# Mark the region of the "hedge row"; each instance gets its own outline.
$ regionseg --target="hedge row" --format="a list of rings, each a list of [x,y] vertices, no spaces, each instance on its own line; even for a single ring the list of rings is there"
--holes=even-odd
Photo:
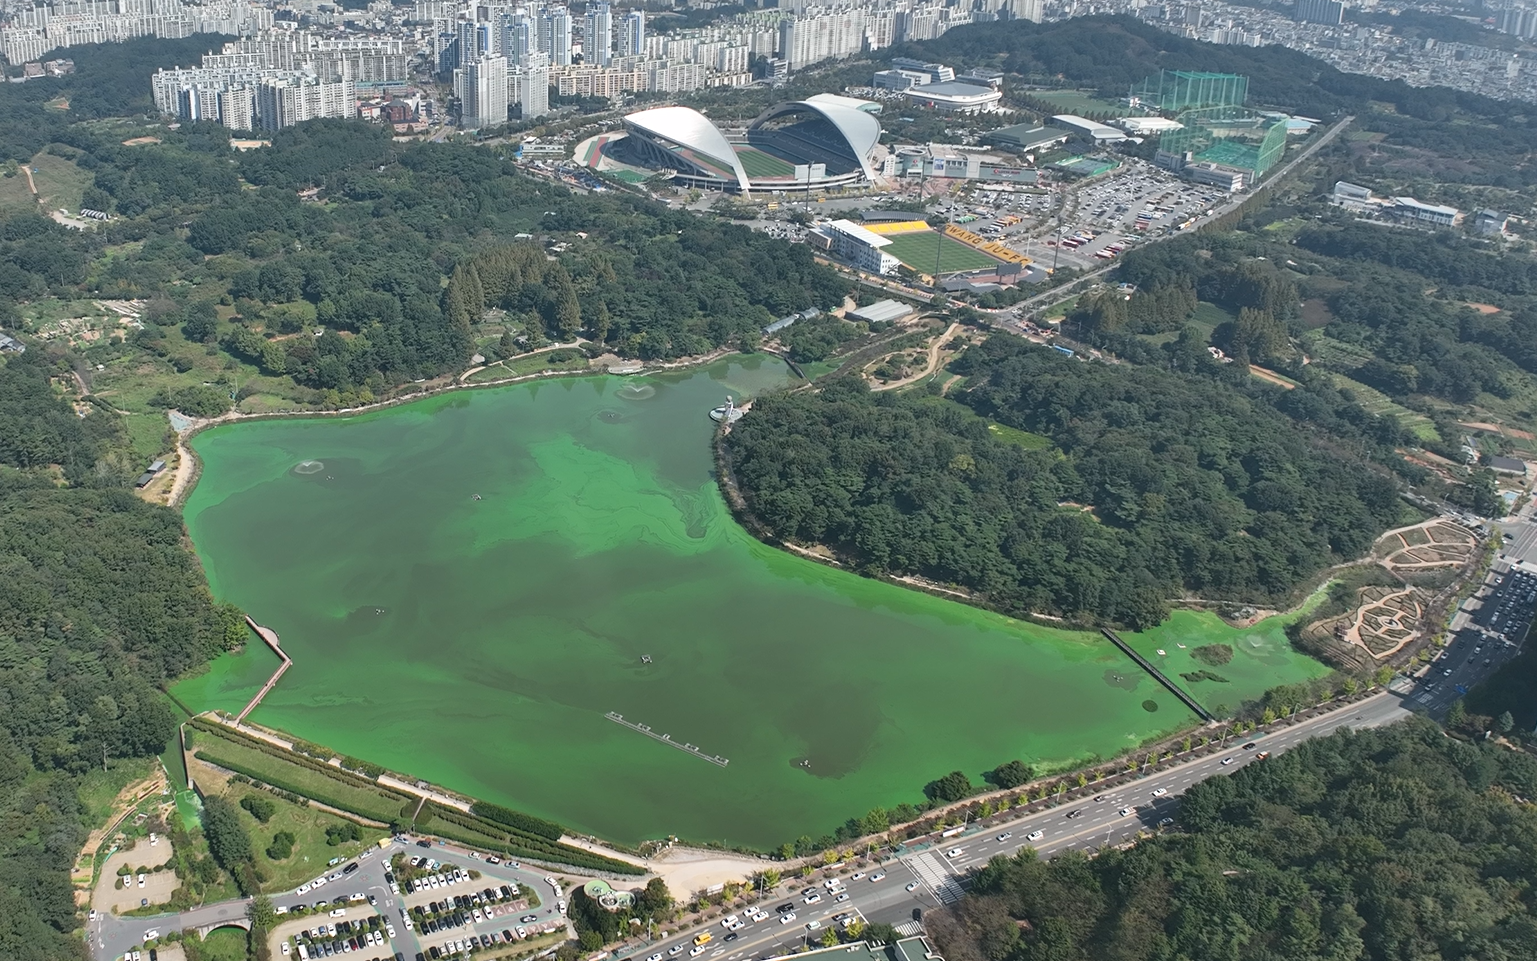
[[[484,801],[475,801],[471,807],[471,812],[480,817],[512,829],[517,832],[541,836],[557,842],[564,833],[563,827],[558,824]]]
[[[224,726],[201,720],[192,723],[199,729],[216,737],[222,738],[298,766],[306,768],[353,787],[366,789],[397,798],[402,802],[409,800],[406,795],[380,785],[372,778],[353,773],[313,757],[282,748],[267,741]]]
[[[542,840],[516,836],[509,838],[485,833],[484,829],[462,811],[431,803],[430,807],[435,821],[432,832],[463,842],[485,847],[515,856],[566,864],[614,873],[641,874],[643,870],[625,862],[608,858],[565,845]]]
[[[374,821],[388,822],[391,818],[390,814],[377,811],[358,811],[355,805],[341,801],[333,797],[324,796],[321,792],[273,777],[270,773],[259,772],[237,761],[230,760],[204,750],[194,752],[195,758],[244,775],[255,781],[288,791],[294,794],[348,813]]]
[[[616,873],[631,874],[645,873],[634,865],[557,843],[563,831],[560,825],[493,804],[477,801],[472,804],[472,813],[434,803],[425,806],[435,818],[446,824],[427,829],[444,837],[518,857],[559,863]],[[348,787],[364,789],[413,809],[419,799],[384,788],[376,782],[305,755],[298,754],[233,729],[200,718],[190,722],[196,729],[301,768],[312,770]],[[218,758],[216,746],[212,753],[196,750],[194,756],[274,787],[362,817],[388,822],[396,816],[382,809],[366,811],[315,790],[229,760]],[[503,820],[522,822],[516,825],[502,824]]]

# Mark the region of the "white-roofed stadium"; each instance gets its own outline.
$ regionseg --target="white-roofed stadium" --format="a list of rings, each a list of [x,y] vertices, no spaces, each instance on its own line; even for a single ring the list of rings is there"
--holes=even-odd
[[[629,164],[673,172],[674,179],[686,185],[746,193],[835,188],[868,181],[875,177],[871,159],[879,144],[880,125],[875,116],[857,108],[824,102],[803,101],[780,103],[763,112],[743,131],[728,137],[711,120],[692,108],[673,106],[640,111],[624,118],[627,136],[604,146],[609,157]]]

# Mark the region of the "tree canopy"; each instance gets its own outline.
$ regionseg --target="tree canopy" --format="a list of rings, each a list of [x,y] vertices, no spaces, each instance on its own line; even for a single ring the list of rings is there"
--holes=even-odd
[[[1264,389],[1147,367],[1080,363],[1013,337],[995,336],[952,363],[969,380],[958,404],[938,398],[869,393],[860,381],[842,378],[817,391],[763,397],[724,440],[734,473],[751,514],[777,536],[797,542],[824,544],[868,572],[915,575],[977,591],[992,606],[1011,613],[1043,612],[1147,626],[1164,618],[1169,599],[1189,594],[1275,603],[1324,566],[1365,553],[1379,532],[1400,518],[1396,484],[1389,472],[1360,457],[1360,444],[1377,447],[1347,423],[1332,438],[1304,407],[1290,416],[1275,409]],[[1050,449],[1026,449],[990,430],[989,420],[1049,438]]]
[[[1529,959],[1537,942],[1537,918],[1525,893],[1537,878],[1537,813],[1526,800],[1537,790],[1537,760],[1524,754],[1451,740],[1428,721],[1414,719],[1391,727],[1310,740],[1274,758],[1195,784],[1183,796],[1177,830],[1090,858],[1073,851],[1044,862],[1028,849],[1016,858],[997,857],[979,872],[966,898],[949,911],[929,913],[924,922],[946,961],[1174,961],[1185,958],[1242,961],[1347,961],[1396,958]]]

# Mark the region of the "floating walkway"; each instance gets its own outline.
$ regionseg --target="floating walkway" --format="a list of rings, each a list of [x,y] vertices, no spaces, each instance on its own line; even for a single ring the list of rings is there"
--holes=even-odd
[[[1216,720],[1209,712],[1159,670],[1128,645],[1112,630],[1106,628],[1101,631],[1106,637],[1203,720],[1210,722]]]
[[[724,768],[729,764],[729,759],[723,758],[717,755],[704,755],[700,748],[691,744],[674,741],[668,734],[655,734],[649,726],[625,719],[621,714],[612,711],[605,714],[606,718],[647,736],[662,743],[675,748]]]
[[[276,632],[257,623],[250,615],[245,615],[247,623],[268,645],[281,660],[281,663],[275,672],[239,714],[234,723],[237,728],[241,725],[246,717],[275,686],[278,681],[291,666],[293,662],[280,646],[279,636]]]

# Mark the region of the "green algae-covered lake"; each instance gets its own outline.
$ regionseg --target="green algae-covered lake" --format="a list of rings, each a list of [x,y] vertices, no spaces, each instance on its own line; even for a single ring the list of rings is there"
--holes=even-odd
[[[958,767],[973,777],[1011,758],[1053,763],[1108,754],[1195,719],[1099,636],[1041,628],[831,569],[757,543],[731,519],[713,481],[708,408],[785,383],[786,373],[770,358],[751,358],[651,379],[590,376],[448,395],[347,419],[267,420],[219,427],[195,438],[204,469],[184,514],[214,591],[279,632],[296,664],[251,718],[343,752],[623,842],[666,836],[765,846],[825,832],[873,807],[920,799],[922,784]],[[255,643],[174,689],[194,709],[238,710],[276,665],[269,651]],[[1321,670],[1289,649],[1266,648],[1264,664],[1235,674],[1223,695],[1230,703]],[[724,768],[609,720],[608,711],[730,760]],[[1226,631],[1214,618],[1192,615],[1205,644]]]

